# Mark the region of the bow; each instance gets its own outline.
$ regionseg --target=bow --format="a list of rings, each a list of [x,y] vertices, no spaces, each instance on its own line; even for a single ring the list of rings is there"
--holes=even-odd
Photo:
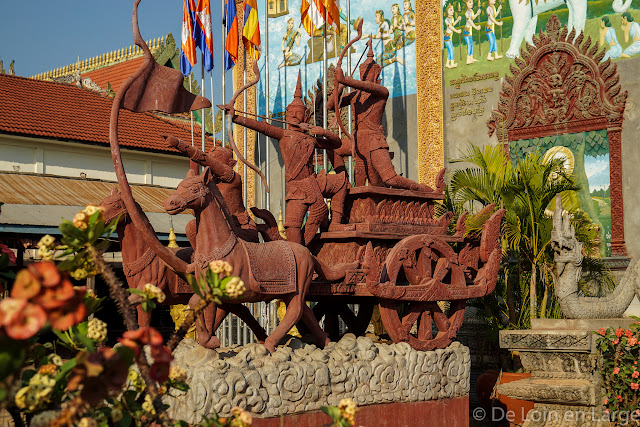
[[[227,123],[229,142],[236,156],[247,166],[256,172],[261,178],[267,192],[269,192],[269,189],[266,178],[262,171],[255,165],[247,161],[245,157],[240,153],[235,143],[233,135],[233,130],[232,116],[227,114]],[[253,63],[253,70],[255,74],[255,78],[238,89],[236,91],[227,105],[231,106],[233,107],[238,96],[244,91],[258,82],[260,78],[260,73],[256,60]]]
[[[355,142],[354,138],[346,129],[342,121],[340,111],[340,105],[341,99],[338,94],[339,86],[338,80],[334,77],[334,89],[333,93],[334,101],[334,108],[336,116],[336,119],[341,130],[351,141],[352,145],[351,149],[352,157],[355,157]],[[357,36],[348,43],[347,44],[342,51],[336,64],[336,69],[341,68],[342,63],[345,53],[349,51],[350,47],[362,37],[362,29],[363,21],[361,18],[357,28]]]

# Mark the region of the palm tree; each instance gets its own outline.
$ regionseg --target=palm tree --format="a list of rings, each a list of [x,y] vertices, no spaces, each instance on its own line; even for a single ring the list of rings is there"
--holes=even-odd
[[[453,172],[450,185],[453,203],[460,211],[464,206],[474,209],[494,203],[499,208],[507,208],[503,224],[503,279],[502,300],[506,306],[500,311],[510,325],[526,326],[526,306],[523,302],[528,292],[530,318],[537,317],[537,287],[543,285],[543,296],[539,306],[541,317],[558,312],[554,304],[548,304],[552,287],[551,272],[552,254],[549,245],[552,226],[551,217],[546,211],[557,193],[578,190],[575,181],[564,171],[562,159],[553,159],[545,163],[539,151],[530,153],[513,165],[501,146],[488,146],[482,147],[470,146],[468,154],[455,162],[469,162],[472,166]],[[480,226],[479,221],[470,220],[467,224],[469,232]],[[529,276],[529,289],[522,285],[525,276]],[[494,296],[494,303],[500,304],[499,297]],[[543,273],[539,281],[538,276],[539,269]],[[517,280],[510,280],[514,275]]]

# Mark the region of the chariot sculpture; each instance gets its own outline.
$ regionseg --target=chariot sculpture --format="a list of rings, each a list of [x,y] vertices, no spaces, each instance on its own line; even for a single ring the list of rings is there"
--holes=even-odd
[[[378,171],[377,186],[364,186],[364,174],[381,165],[387,165],[388,147],[382,140],[366,146],[365,136],[372,134],[364,129],[341,141],[328,131],[305,125],[296,111],[297,121],[287,119],[291,130],[281,134],[291,142],[323,138],[327,148],[335,150],[334,159],[352,152],[365,161],[359,168],[358,187],[340,187],[341,194],[346,193],[339,220],[333,221],[329,230],[316,235],[315,228],[296,234],[297,242],[280,239],[272,216],[266,211],[254,209],[256,216],[264,217],[266,224],[257,225],[265,243],[245,241],[235,218],[243,214],[235,205],[233,214],[218,187],[223,178],[207,166],[200,173],[193,167],[172,196],[165,201],[165,208],[170,215],[188,208],[194,211],[196,218],[186,230],[193,247],[177,254],[162,245],[146,217],[132,196],[120,155],[118,140],[118,118],[122,109],[138,112],[153,110],[174,113],[210,107],[209,101],[184,90],[181,72],[157,64],[139,33],[136,0],[133,13],[133,41],[144,50],[144,63],[121,86],[113,102],[110,127],[111,151],[121,193],[117,195],[138,242],[144,242],[149,248],[132,250],[123,238],[123,253],[129,250],[141,259],[130,261],[140,275],[147,269],[159,271],[153,278],[169,289],[172,299],[194,303],[197,299],[180,277],[206,269],[209,261],[220,259],[231,262],[235,273],[247,284],[247,292],[238,300],[224,300],[220,313],[214,305],[198,323],[198,343],[211,348],[219,345],[214,331],[228,311],[234,312],[247,322],[271,352],[290,328],[302,319],[322,347],[336,334],[334,318],[340,315],[352,333],[362,334],[369,323],[374,306],[378,306],[386,330],[394,342],[408,342],[414,349],[427,350],[446,347],[455,336],[462,323],[467,299],[486,295],[494,290],[501,257],[500,224],[505,211],[486,208],[487,219],[480,237],[465,237],[465,214],[458,218],[453,235],[447,234],[454,214],[436,215],[436,202],[444,199],[444,170],[439,175],[435,189],[403,178],[388,170]],[[351,95],[346,101],[357,111],[364,111],[373,104],[378,112],[386,101],[385,92],[377,87],[376,76],[367,75],[376,66],[370,57],[361,70],[363,82],[341,75],[341,82],[362,92],[370,104],[353,105],[359,97]],[[271,300],[275,298],[283,299],[287,305],[287,315],[269,337],[240,303]],[[307,197],[323,178],[305,172],[296,185]],[[317,227],[323,223],[328,210],[317,210],[318,221],[307,222],[307,227]],[[307,209],[313,204],[300,197],[295,204]],[[342,106],[336,82],[334,105]],[[203,164],[208,164],[204,154],[191,153]],[[306,305],[305,300],[317,301],[313,311]],[[238,92],[225,108],[231,111]],[[345,47],[345,52],[361,35],[361,26],[357,37]],[[323,330],[316,319],[325,317]],[[129,286],[138,286],[131,274]],[[366,91],[373,93],[377,98],[367,98]],[[350,308],[359,306],[357,314]]]

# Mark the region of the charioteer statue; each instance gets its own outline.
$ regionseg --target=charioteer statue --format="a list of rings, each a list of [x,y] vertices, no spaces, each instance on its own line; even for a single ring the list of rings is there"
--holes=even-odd
[[[234,123],[241,125],[278,140],[284,163],[287,189],[285,198],[286,202],[286,212],[285,225],[287,240],[307,245],[316,233],[320,225],[328,221],[328,209],[323,197],[332,197],[331,208],[331,228],[342,222],[344,214],[344,204],[349,185],[345,171],[329,175],[324,171],[316,174],[314,170],[314,155],[316,149],[334,149],[341,146],[341,141],[338,135],[321,127],[308,125],[309,111],[302,99],[300,73],[299,75],[293,101],[286,108],[286,129],[235,114],[232,102],[224,106]],[[309,212],[303,236],[302,227],[303,221],[307,212]]]
[[[355,131],[353,137],[343,137],[343,146],[337,152],[343,155],[347,154],[352,144],[356,160],[355,171],[355,180],[356,186],[364,186],[367,179],[371,186],[380,186],[430,192],[434,191],[431,187],[401,176],[397,174],[391,161],[391,157],[384,130],[381,124],[389,93],[388,89],[381,85],[379,78],[382,67],[375,62],[371,39],[369,39],[367,58],[365,62],[360,65],[360,81],[345,75],[341,68],[342,55],[336,66],[335,71],[336,86],[340,84],[332,97],[327,101],[328,108],[336,110],[336,117],[342,127],[339,110],[334,107],[339,104],[340,108],[351,106],[355,119]],[[338,96],[346,86],[356,89],[338,100]],[[348,134],[344,128],[343,133]]]
[[[206,154],[196,147],[184,142],[173,136],[167,136],[166,141],[168,146],[177,149],[196,163],[204,167],[208,166],[232,216],[231,222],[233,230],[237,236],[246,241],[259,242],[258,231],[256,225],[246,209],[243,199],[243,184],[241,176],[234,169],[236,162],[231,149],[227,147],[214,146],[213,150]]]

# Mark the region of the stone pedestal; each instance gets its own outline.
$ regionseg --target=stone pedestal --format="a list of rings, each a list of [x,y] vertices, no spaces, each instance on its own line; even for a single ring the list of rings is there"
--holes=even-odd
[[[602,380],[599,370],[596,343],[597,336],[592,333],[602,327],[618,327],[627,328],[633,319],[535,319],[531,330],[506,330],[500,332],[500,347],[518,352],[524,368],[532,374],[530,378],[512,382],[498,386],[499,393],[513,398],[527,400],[535,402],[534,409],[528,413],[524,426],[610,426],[608,416],[604,414]]]

